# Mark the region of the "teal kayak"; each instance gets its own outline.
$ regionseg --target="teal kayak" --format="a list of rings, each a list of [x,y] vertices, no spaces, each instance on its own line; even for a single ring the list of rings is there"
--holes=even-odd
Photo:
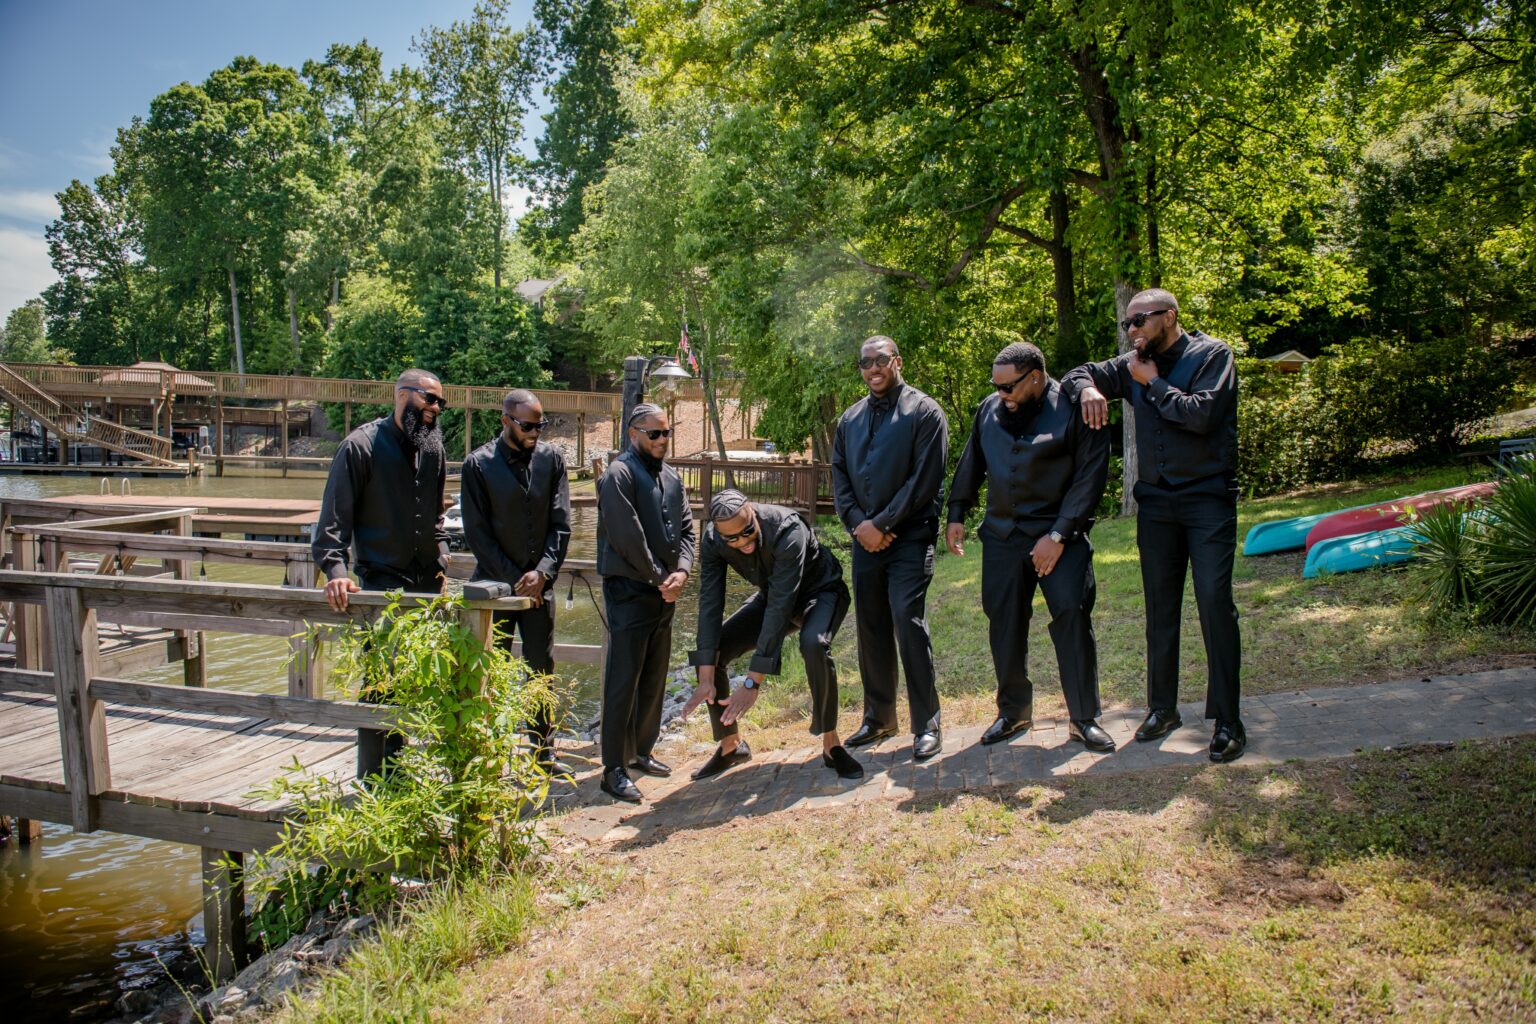
[[[1303,572],[1303,578],[1314,578],[1322,574],[1337,574],[1408,561],[1415,557],[1421,537],[1416,526],[1410,525],[1318,541],[1308,551]]]
[[[1354,507],[1288,519],[1276,520],[1255,524],[1246,535],[1243,548],[1244,556],[1265,555],[1304,548],[1307,534],[1313,526],[1325,519],[1338,513],[1366,508],[1371,506]]]

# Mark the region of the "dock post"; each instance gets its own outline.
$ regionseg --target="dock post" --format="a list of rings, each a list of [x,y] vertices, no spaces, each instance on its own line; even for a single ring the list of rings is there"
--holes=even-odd
[[[61,737],[65,781],[69,791],[72,826],[77,833],[89,833],[97,828],[97,797],[111,787],[104,703],[89,694],[90,680],[98,674],[99,646],[96,611],[86,607],[83,592],[72,587],[49,585],[45,597],[52,640],[52,666]]]
[[[322,699],[324,695],[325,674],[323,648],[318,636],[310,637],[303,622],[294,622],[294,632],[288,640],[291,653],[288,670],[288,696]],[[285,586],[307,589],[315,585],[316,565],[307,558],[288,562],[285,569]]]
[[[585,438],[586,420],[585,413],[577,413],[577,420],[576,459],[575,464],[578,469],[585,466]]]
[[[473,450],[473,441],[472,443],[473,429],[472,425],[473,419],[473,409],[466,403],[464,414],[465,458],[467,459]]]
[[[224,423],[222,399],[222,395],[215,395],[215,443],[216,475],[222,478],[224,469]]]
[[[12,834],[18,846],[28,846],[41,839],[42,829],[40,820],[20,817],[15,817],[13,821]]]
[[[288,415],[289,405],[288,398],[284,397],[281,401],[281,444],[280,448],[282,461],[282,477],[286,478],[288,474],[289,444],[289,430]]]
[[[207,670],[205,635],[204,631],[182,630],[180,634],[182,643],[184,686],[201,688],[206,686]],[[192,577],[191,559],[180,559],[172,563],[174,579],[190,581]],[[194,533],[192,515],[178,516],[174,534],[183,537],[193,537]]]
[[[207,968],[216,983],[222,983],[233,977],[246,960],[246,924],[244,901],[243,854],[204,847],[201,851],[203,886],[202,900],[205,937],[205,953]]]

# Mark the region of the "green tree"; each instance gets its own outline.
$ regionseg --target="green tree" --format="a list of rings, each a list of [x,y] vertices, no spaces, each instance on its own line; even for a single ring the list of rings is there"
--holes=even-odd
[[[29,300],[9,313],[0,336],[0,362],[48,362],[52,357],[45,334],[45,312],[43,300],[39,298]]]
[[[454,22],[448,29],[430,28],[413,42],[413,48],[423,58],[427,94],[440,110],[448,126],[453,151],[486,186],[495,209],[489,221],[492,233],[494,287],[502,285],[506,186],[522,162],[515,146],[522,135],[522,123],[535,74],[532,49],[526,32],[512,30],[506,21],[506,0],[487,0],[477,4],[469,22]]]

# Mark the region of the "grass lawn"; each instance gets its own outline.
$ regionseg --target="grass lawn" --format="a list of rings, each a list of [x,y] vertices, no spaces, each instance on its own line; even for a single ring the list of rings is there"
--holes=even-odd
[[[1243,687],[1249,693],[1332,686],[1536,661],[1536,636],[1520,632],[1434,628],[1415,602],[1412,568],[1394,567],[1310,580],[1302,579],[1303,552],[1237,559],[1234,572],[1243,643]],[[980,603],[981,545],[971,536],[963,559],[943,553],[938,557],[928,607],[946,724],[958,726],[988,721],[995,715],[995,682]],[[1093,529],[1097,591],[1095,618],[1104,706],[1145,706],[1145,621],[1134,519],[1111,519]],[[1238,539],[1256,522],[1326,511],[1489,478],[1488,467],[1471,464],[1414,475],[1397,475],[1243,502],[1239,508]],[[786,643],[785,675],[771,679],[748,721],[748,741],[761,748],[807,746],[808,693],[794,644]],[[1031,641],[1036,715],[1060,716],[1065,710],[1043,599],[1037,595]],[[1180,700],[1203,700],[1206,675],[1204,653],[1192,594],[1186,590]],[[861,705],[852,612],[838,636],[837,653],[845,734],[857,726]],[[708,730],[702,716],[686,730],[687,743],[707,743]]]
[[[524,922],[499,929],[515,949],[457,974],[433,975],[420,966],[455,918],[482,916],[495,901],[474,893],[471,913],[434,912],[426,923],[355,960],[288,1020],[427,1019],[458,1022],[843,1021],[1419,1021],[1536,1019],[1536,737],[1375,753],[1337,761],[1263,768],[1235,766],[1070,779],[922,804],[876,803],[831,810],[786,812],[662,837],[652,846],[550,861],[530,904],[522,880],[505,882]]]

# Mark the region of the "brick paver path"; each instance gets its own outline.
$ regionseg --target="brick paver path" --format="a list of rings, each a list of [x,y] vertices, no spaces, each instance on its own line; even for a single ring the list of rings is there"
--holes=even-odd
[[[1203,705],[1191,702],[1180,707],[1185,726],[1157,743],[1136,743],[1132,736],[1142,717],[1142,709],[1113,710],[1100,719],[1119,747],[1113,754],[1094,754],[1068,739],[1066,720],[1038,720],[1033,729],[1009,742],[984,747],[978,743],[984,725],[944,731],[944,753],[920,765],[912,761],[910,736],[900,735],[854,752],[867,771],[863,780],[843,781],[822,765],[819,747],[757,753],[752,761],[701,783],[688,778],[704,757],[674,765],[673,777],[663,780],[633,774],[646,799],[640,806],[618,803],[600,792],[591,744],[563,746],[561,755],[583,767],[575,783],[556,796],[551,828],[566,843],[611,844],[678,829],[715,825],[739,816],[883,800],[904,800],[1086,773],[1132,771],[1158,767],[1207,765],[1211,724],[1202,721]],[[1426,679],[1248,696],[1242,702],[1248,745],[1240,766],[1342,756],[1367,749],[1536,733],[1536,668],[1519,668]]]

